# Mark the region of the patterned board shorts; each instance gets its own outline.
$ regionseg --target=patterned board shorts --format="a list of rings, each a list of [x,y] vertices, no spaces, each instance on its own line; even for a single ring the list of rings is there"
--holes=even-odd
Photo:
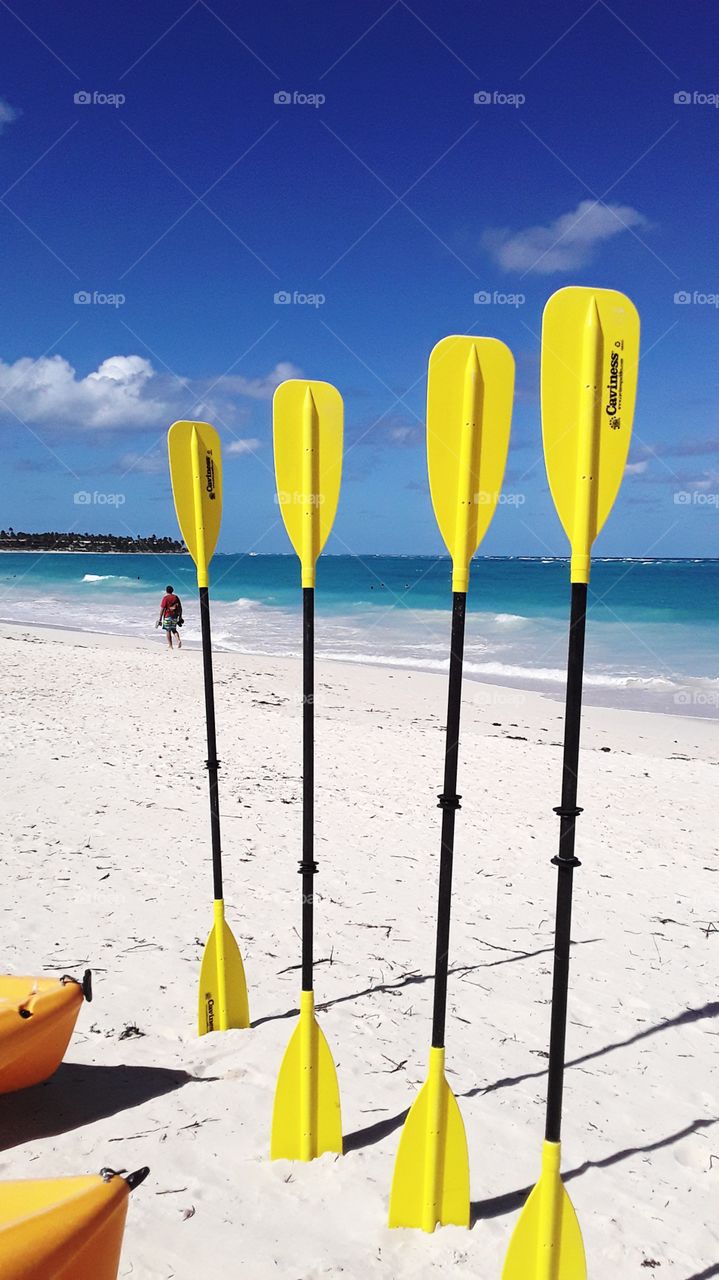
[[[167,631],[174,632],[177,630],[177,619],[173,617],[164,617],[161,627]]]

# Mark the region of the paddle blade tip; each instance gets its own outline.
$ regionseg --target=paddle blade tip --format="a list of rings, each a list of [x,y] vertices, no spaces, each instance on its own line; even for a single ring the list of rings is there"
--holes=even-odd
[[[329,382],[301,379],[287,379],[276,388],[273,399],[273,439],[277,500],[285,527],[293,547],[302,564],[303,586],[314,586],[314,565],[330,534],[339,501],[343,452],[343,402],[340,392]]]
[[[436,520],[453,563],[453,591],[467,590],[468,566],[491,522],[500,497],[509,442],[514,384],[514,359],[508,347],[498,339],[472,336],[452,335],[440,340],[429,357],[427,397],[427,459],[430,493]]]
[[[273,1107],[270,1156],[272,1160],[281,1159],[309,1161],[326,1153],[343,1154],[343,1146],[340,1096],[336,1068],[325,1036],[313,1014],[304,1007],[285,1051],[278,1076]]]
[[[177,518],[184,541],[203,581],[198,584],[206,585],[207,568],[214,552],[219,534],[222,512],[222,467],[220,438],[214,427],[206,422],[181,420],[171,424],[167,438],[170,474],[173,497]]]
[[[217,949],[217,926],[213,926],[208,937],[202,959],[198,998],[198,1034],[202,1035],[216,1031],[232,1029],[247,1029],[250,1025],[249,1002],[244,967],[238,945],[228,924],[223,920],[223,948]],[[224,952],[226,1011],[223,1016],[221,996],[220,952]]]
[[[553,293],[545,307],[542,325],[541,381],[542,430],[546,470],[553,502],[572,549],[571,582],[589,581],[591,546],[601,531],[617,497],[625,469],[632,434],[638,375],[640,324],[636,307],[626,295],[611,289],[570,286]]]
[[[432,1233],[437,1225],[454,1225],[468,1228],[470,1224],[470,1183],[468,1150],[464,1122],[457,1102],[443,1075],[436,1085],[430,1078],[422,1087],[405,1120],[396,1159],[390,1198],[388,1226],[392,1227],[418,1228]]]
[[[539,1179],[527,1200],[514,1229],[502,1271],[502,1280],[587,1280],[586,1258],[582,1236],[575,1210],[557,1172],[545,1166]]]

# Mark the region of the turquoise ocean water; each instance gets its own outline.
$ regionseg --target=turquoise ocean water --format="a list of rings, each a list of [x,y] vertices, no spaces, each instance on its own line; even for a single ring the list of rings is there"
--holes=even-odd
[[[591,702],[719,717],[719,560],[597,560],[593,562],[586,660],[586,698]],[[446,672],[451,597],[449,560],[434,557],[324,556],[318,566],[316,635],[318,654],[346,661]],[[148,637],[162,645],[164,639],[153,627],[164,586],[170,582],[184,599],[186,623],[182,637],[190,644],[200,644],[194,567],[188,556],[0,553],[0,620]],[[532,687],[561,697],[564,675],[569,587],[566,560],[492,557],[474,561],[468,609],[465,670],[468,677],[503,686]],[[213,631],[216,648],[240,653],[297,655],[301,648],[299,572],[294,556],[216,555],[212,568]]]

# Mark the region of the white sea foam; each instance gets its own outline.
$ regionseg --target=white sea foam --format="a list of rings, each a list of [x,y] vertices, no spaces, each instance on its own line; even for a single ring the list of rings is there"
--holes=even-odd
[[[513,679],[539,683],[550,683],[565,684],[567,671],[559,668],[544,668],[489,661],[481,663],[465,662],[465,671],[469,674],[482,675],[498,678]],[[636,674],[613,675],[605,672],[584,671],[584,685],[600,688],[623,688],[666,690],[676,687],[674,682],[663,677],[647,677]]]
[[[373,653],[342,651],[338,650],[333,652],[323,652],[321,656],[326,660],[365,665],[374,665],[414,670],[441,671],[447,671],[449,664],[448,658],[442,659],[430,659]]]
[[[98,574],[85,574],[81,580],[84,583],[94,583],[108,581],[115,581],[135,586],[142,585],[139,579],[127,575],[107,574],[102,575]]]
[[[670,629],[657,616],[658,605],[648,618],[627,629],[618,622],[602,621],[590,628],[585,685],[590,701],[656,708],[716,716],[719,698],[714,651],[707,626],[691,630],[688,622]],[[371,593],[374,598],[346,599],[337,611],[324,611],[333,601],[324,596],[317,622],[317,652],[321,660],[402,670],[448,673],[449,611],[421,604],[405,610],[393,607],[390,593]],[[133,574],[89,573],[40,587],[30,579],[6,582],[0,610],[3,620],[140,637],[163,641],[154,628],[162,585],[154,589],[146,568],[142,579]],[[566,622],[565,613],[533,616],[492,610],[468,613],[465,664],[467,678],[493,685],[531,688],[560,699],[565,688]],[[298,599],[292,599],[283,585],[277,585],[274,594],[257,598],[213,596],[213,630],[216,649],[243,655],[294,656],[301,652],[302,625]],[[190,649],[200,647],[199,621],[194,593],[179,567],[174,571],[183,579],[186,619],[183,638]]]

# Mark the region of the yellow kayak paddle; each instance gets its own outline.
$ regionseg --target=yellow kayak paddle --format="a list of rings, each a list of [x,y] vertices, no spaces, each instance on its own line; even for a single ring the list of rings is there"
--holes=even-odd
[[[443,791],[439,798],[442,820],[432,1040],[428,1076],[405,1121],[396,1158],[389,1210],[390,1227],[418,1227],[431,1233],[437,1224],[470,1226],[469,1162],[466,1136],[459,1107],[444,1075],[445,1029],[455,816],[461,798],[456,793],[466,601],[470,561],[491,521],[500,496],[508,448],[513,397],[514,365],[512,354],[502,342],[491,338],[452,336],[441,341],[432,351],[429,363],[427,410],[427,452],[430,490],[436,519],[452,560],[452,621]]]
[[[198,1010],[198,1034],[237,1028],[248,1028],[250,1023],[245,973],[238,946],[224,915],[222,864],[218,788],[218,776],[209,599],[208,567],[217,543],[222,515],[222,474],[220,440],[215,428],[203,422],[179,421],[172,425],[168,434],[169,463],[175,508],[182,535],[197,569],[201,626],[208,753],[206,764],[208,769],[214,893],[214,922],[204,950],[200,978]]]
[[[290,1039],[280,1069],[275,1092],[271,1139],[271,1157],[308,1161],[326,1152],[342,1153],[340,1097],[334,1060],[314,1012],[313,971],[313,881],[318,868],[314,860],[314,597],[316,561],[329,535],[337,508],[341,478],[343,442],[343,404],[338,390],[323,381],[287,380],[276,389],[273,403],[274,451],[278,501],[289,538],[301,564],[303,600],[303,808],[301,877],[302,881],[302,984],[299,1022]]]
[[[631,301],[614,290],[571,287],[560,290],[549,299],[543,317],[541,380],[543,441],[546,467],[553,500],[571,547],[571,608],[569,636],[561,803],[555,810],[560,820],[559,852],[552,860],[558,870],[553,983],[545,1133],[540,1174],[515,1227],[503,1269],[503,1280],[586,1280],[587,1273],[583,1241],[575,1212],[560,1177],[562,1104],[569,974],[573,872],[580,864],[574,853],[578,771],[587,594],[592,544],[612,508],[622,480],[632,431],[639,351],[639,318]]]

